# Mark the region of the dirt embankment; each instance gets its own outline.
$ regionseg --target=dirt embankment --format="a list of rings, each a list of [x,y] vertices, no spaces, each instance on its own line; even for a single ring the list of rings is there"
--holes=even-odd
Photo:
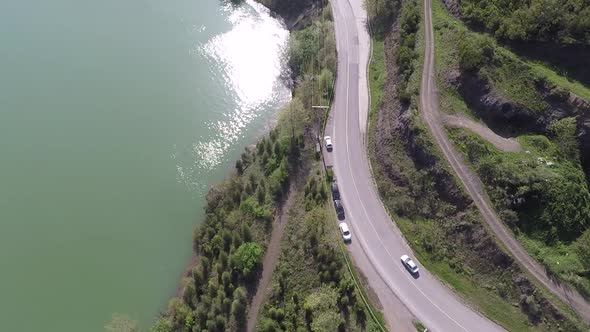
[[[553,121],[573,116],[577,118],[578,125],[576,134],[580,145],[580,155],[582,159],[582,163],[587,175],[590,175],[590,102],[562,89],[555,87],[551,87],[545,82],[541,81],[537,83],[536,89],[540,96],[547,103],[548,107],[543,113],[536,113],[504,96],[494,89],[487,80],[474,73],[464,73],[456,72],[445,79],[447,83],[456,86],[458,91],[467,104],[484,122],[492,131],[504,137],[511,137],[527,133],[550,135],[549,126]]]
[[[528,317],[532,324],[550,324],[545,326],[557,328],[557,324],[567,325],[561,313],[539,293],[511,257],[500,249],[477,216],[473,202],[461,189],[433,152],[433,144],[424,129],[416,123],[414,112],[406,105],[400,103],[396,91],[398,79],[397,67],[395,63],[395,51],[399,44],[399,29],[395,27],[386,35],[385,44],[387,75],[382,103],[376,115],[371,134],[370,146],[378,188],[389,210],[403,217],[414,220],[417,224],[424,219],[431,220],[436,223],[436,234],[421,234],[420,245],[433,256],[448,261],[452,268],[460,274],[469,274],[478,284],[504,298],[506,302],[519,306]],[[541,323],[544,318],[551,323]]]
[[[279,16],[284,20],[285,24],[290,31],[298,30],[310,23],[309,19],[313,14],[318,12],[322,8],[323,0],[256,0],[271,10],[273,14]]]
[[[383,99],[377,114],[372,135],[374,157],[384,175],[397,187],[408,188],[412,186],[412,180],[406,177],[403,171],[396,162],[390,147],[402,144],[404,149],[412,159],[414,166],[417,170],[425,170],[432,174],[435,188],[438,195],[464,209],[469,203],[465,195],[459,190],[453,186],[451,177],[446,170],[435,166],[436,161],[424,146],[418,132],[420,130],[414,126],[409,105],[401,103],[398,96],[397,89],[399,79],[395,57],[395,53],[399,45],[399,29],[397,20],[395,20],[392,30],[387,32],[384,45],[387,74],[384,88]]]

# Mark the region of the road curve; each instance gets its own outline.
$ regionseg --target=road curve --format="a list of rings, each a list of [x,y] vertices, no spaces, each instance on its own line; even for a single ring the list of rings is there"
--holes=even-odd
[[[545,270],[536,260],[532,258],[515,238],[513,234],[498,217],[486,199],[482,184],[478,177],[474,175],[448,138],[441,123],[441,117],[438,107],[438,100],[436,92],[436,75],[434,67],[434,42],[432,21],[431,0],[424,0],[425,34],[425,56],[421,87],[420,106],[420,112],[438,146],[479,210],[488,226],[520,265],[541,284],[563,301],[571,306],[586,322],[590,323],[590,302],[586,301],[582,295],[566,285],[562,284],[548,276]]]
[[[366,34],[364,30],[361,0],[332,0],[338,55],[338,71],[332,113],[325,131],[333,137],[332,160],[346,211],[346,220],[352,229],[353,241],[348,247],[355,262],[379,298],[390,330],[410,330],[412,315],[433,331],[503,331],[503,329],[469,307],[456,295],[428,272],[422,269],[419,278],[412,277],[401,264],[400,255],[413,253],[388,215],[373,185],[365,143],[365,126],[368,94],[366,82],[366,72],[369,49],[364,41]]]

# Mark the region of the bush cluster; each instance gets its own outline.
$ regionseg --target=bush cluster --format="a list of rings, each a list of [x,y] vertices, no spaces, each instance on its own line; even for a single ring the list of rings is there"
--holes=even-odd
[[[590,43],[590,3],[586,1],[572,0],[533,0],[529,1],[513,0],[490,1],[486,0],[462,0],[460,3],[462,15],[466,22],[473,27],[487,30],[501,39],[523,41],[549,41],[571,43],[571,42]]]
[[[482,180],[487,187],[491,198],[503,218],[508,224],[521,230],[530,236],[551,245],[557,241],[569,243],[578,238],[590,225],[590,194],[584,174],[578,163],[563,157],[565,152],[544,136],[528,136],[525,141],[530,151],[519,156],[501,153],[473,135],[460,132],[456,139],[474,165]],[[574,132],[567,129],[568,120],[560,120],[553,125],[559,129],[560,144],[570,144]],[[546,165],[547,160],[555,164],[550,167]]]
[[[416,62],[418,55],[415,49],[416,45],[416,34],[419,28],[420,21],[421,17],[418,5],[416,0],[406,0],[403,4],[401,11],[400,22],[400,45],[396,51],[396,62],[398,66],[399,79],[397,89],[398,95],[401,101],[407,103],[410,101],[411,93],[407,91],[407,87],[410,77],[415,70]]]
[[[157,321],[153,328],[153,332],[187,331],[221,331],[234,330],[245,324],[248,293],[256,283],[261,267],[264,243],[277,202],[288,187],[290,176],[299,163],[303,137],[289,135],[291,127],[280,124],[268,136],[262,139],[252,151],[247,149],[236,164],[236,173],[222,184],[211,189],[207,195],[206,220],[194,231],[194,246],[198,262],[187,279],[182,296],[172,301],[167,312]]]
[[[354,283],[346,271],[342,256],[332,242],[330,234],[333,230],[333,221],[328,217],[325,202],[310,201],[305,197],[305,204],[310,210],[297,210],[296,214],[291,222],[298,225],[291,224],[293,231],[289,237],[293,247],[283,249],[281,262],[275,275],[275,283],[271,297],[266,306],[259,321],[259,331],[342,331],[344,322],[354,323],[357,327],[365,327],[367,317],[363,303],[357,298]],[[310,196],[310,192],[303,196]]]
[[[461,34],[459,39],[458,50],[459,66],[465,71],[476,71],[490,63],[494,56],[495,46],[491,38],[486,36],[472,33],[465,32]]]
[[[393,19],[395,13],[400,4],[400,0],[366,0],[364,3],[366,8],[369,22],[371,29],[374,34],[381,35],[387,31],[391,26]]]

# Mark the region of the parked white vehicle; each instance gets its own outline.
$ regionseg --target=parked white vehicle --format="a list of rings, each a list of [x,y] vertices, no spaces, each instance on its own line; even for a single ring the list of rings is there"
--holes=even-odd
[[[326,146],[327,151],[332,151],[333,146],[332,145],[332,141],[330,136],[325,136],[324,138],[325,144],[325,148]]]
[[[350,242],[352,237],[351,233],[346,223],[344,222],[343,222],[339,224],[339,228],[341,232],[343,239],[346,242]]]
[[[419,270],[417,265],[414,262],[408,255],[403,255],[402,257],[401,255],[401,260],[405,267],[413,274],[417,274]]]

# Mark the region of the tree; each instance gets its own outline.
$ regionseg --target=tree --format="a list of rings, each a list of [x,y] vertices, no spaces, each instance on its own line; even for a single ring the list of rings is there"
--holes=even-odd
[[[173,328],[172,323],[169,318],[159,318],[155,323],[150,330],[150,332],[172,332]]]
[[[590,270],[590,229],[587,229],[583,234],[577,241],[575,247],[579,257],[585,269]]]
[[[311,325],[311,329],[313,332],[338,331],[341,326],[344,322],[343,318],[338,311],[331,310],[329,311],[323,311],[315,315],[314,316]]]
[[[559,147],[558,152],[563,156],[570,159],[577,160],[579,159],[579,150],[578,141],[576,137],[576,119],[573,117],[568,117],[553,122],[549,127],[551,133],[555,136],[555,140]]]
[[[339,312],[338,307],[338,299],[339,295],[336,289],[329,287],[322,287],[321,289],[311,294],[305,299],[304,308],[309,316],[310,315],[312,319],[311,324],[311,328],[313,332],[328,331],[337,331],[344,322],[344,321]]]
[[[200,290],[202,286],[203,286],[205,282],[205,278],[202,271],[202,267],[200,266],[196,266],[198,267],[193,268],[193,281],[195,285],[196,294],[200,297],[201,292]]]
[[[236,299],[232,302],[231,307],[231,313],[234,317],[235,320],[240,326],[244,325],[245,320],[246,316],[245,314],[246,312],[246,307],[244,303],[237,299]]]
[[[104,326],[106,332],[139,332],[140,330],[137,321],[130,319],[128,316],[116,313],[115,312],[112,316],[111,320],[108,324]]]
[[[196,302],[196,295],[197,295],[194,283],[189,281],[186,285],[183,294],[183,298],[186,304],[188,304],[191,308],[195,308]]]
[[[319,82],[319,86],[320,90],[322,93],[323,97],[327,98],[331,96],[333,92],[334,76],[332,72],[326,68],[324,68],[321,73],[318,80]]]
[[[491,39],[486,36],[481,36],[471,33],[464,33],[460,39],[458,46],[459,62],[462,69],[468,71],[473,71],[477,70],[492,59],[494,55],[494,45]]]
[[[264,318],[263,318],[260,324],[260,330],[263,332],[272,332],[281,331],[279,324],[271,318],[266,317]]]
[[[394,11],[399,4],[399,1],[395,0],[365,0],[365,6],[371,26],[372,30],[377,33],[382,33],[386,31],[392,23],[392,19]]]
[[[250,228],[247,224],[243,223],[241,227],[242,238],[244,242],[249,242],[252,240],[252,236]]]
[[[228,289],[231,283],[231,277],[229,272],[228,271],[224,271],[221,278],[222,279],[222,283],[225,289]]]
[[[242,160],[240,159],[239,158],[236,162],[235,167],[238,174],[238,175],[242,175],[244,170],[244,166]]]
[[[265,191],[264,187],[261,186],[257,188],[256,195],[257,201],[259,204],[263,204],[265,200],[266,195],[266,191]]]
[[[259,266],[261,262],[262,256],[262,250],[258,244],[254,242],[243,243],[235,252],[234,255],[236,263],[236,267],[244,277],[249,278],[252,274]]]

